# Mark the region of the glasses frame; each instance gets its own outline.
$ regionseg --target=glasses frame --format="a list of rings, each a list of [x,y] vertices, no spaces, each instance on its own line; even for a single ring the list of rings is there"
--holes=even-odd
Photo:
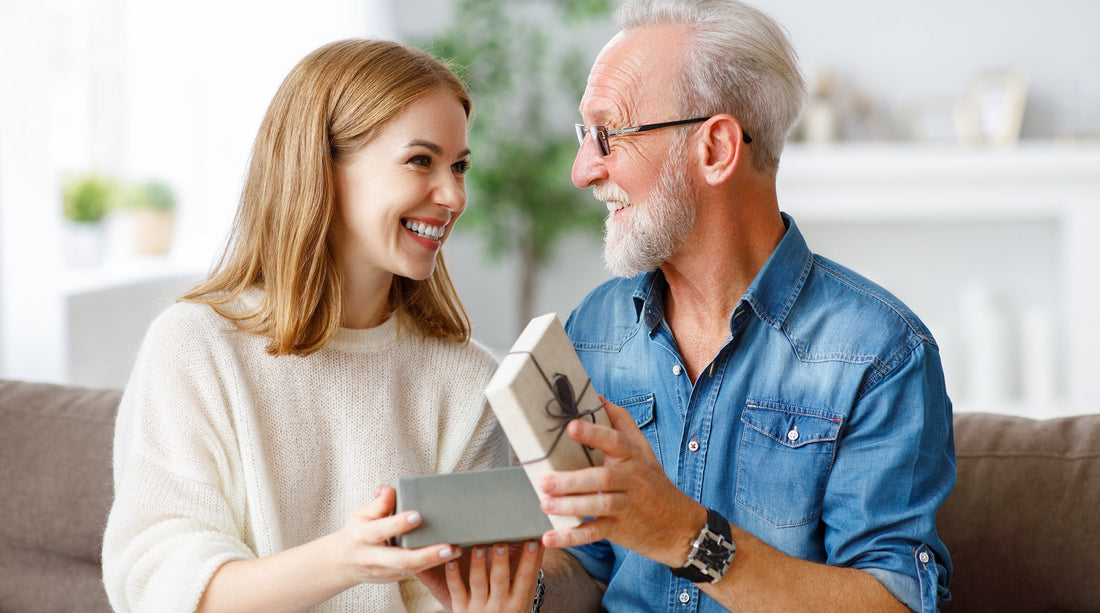
[[[605,157],[610,155],[609,137],[627,135],[668,127],[706,121],[712,117],[700,117],[695,118],[648,124],[617,129],[609,129],[603,125],[589,125],[577,123],[575,127],[579,145],[583,145],[585,136],[590,134],[597,144],[601,156]],[[742,130],[743,141],[747,144],[752,143],[752,138]]]

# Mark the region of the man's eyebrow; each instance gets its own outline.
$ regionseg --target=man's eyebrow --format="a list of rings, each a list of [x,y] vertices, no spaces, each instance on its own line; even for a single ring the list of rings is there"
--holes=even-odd
[[[433,142],[422,140],[413,140],[406,146],[411,147],[422,147],[427,149],[437,156],[443,156],[443,148]],[[460,152],[458,156],[459,158],[469,156],[471,153],[469,147]]]

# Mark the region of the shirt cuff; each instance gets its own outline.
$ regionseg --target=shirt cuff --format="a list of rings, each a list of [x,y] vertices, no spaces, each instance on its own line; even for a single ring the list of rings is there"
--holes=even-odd
[[[948,597],[945,589],[941,592],[939,576],[942,569],[936,562],[933,552],[926,546],[922,545],[912,552],[916,572],[915,576],[879,568],[864,568],[860,569],[876,578],[891,594],[912,611],[920,613],[937,613],[941,599],[946,601]]]

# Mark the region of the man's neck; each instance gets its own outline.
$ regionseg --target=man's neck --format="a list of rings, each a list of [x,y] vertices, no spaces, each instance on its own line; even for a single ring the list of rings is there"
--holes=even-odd
[[[683,247],[660,267],[668,284],[665,300],[665,316],[693,381],[717,354],[729,336],[729,320],[734,310],[784,235],[785,225],[776,205],[772,213],[754,213],[735,220],[728,212],[711,219],[701,219]]]

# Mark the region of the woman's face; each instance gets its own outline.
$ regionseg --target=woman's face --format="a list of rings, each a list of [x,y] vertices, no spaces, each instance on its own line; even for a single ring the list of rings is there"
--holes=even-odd
[[[337,260],[345,276],[376,273],[385,278],[392,274],[419,280],[429,278],[434,269],[437,253],[465,208],[466,197],[464,176],[469,164],[466,115],[460,101],[447,90],[438,90],[422,97],[396,116],[357,152],[335,167],[335,182],[339,219],[334,237]]]

